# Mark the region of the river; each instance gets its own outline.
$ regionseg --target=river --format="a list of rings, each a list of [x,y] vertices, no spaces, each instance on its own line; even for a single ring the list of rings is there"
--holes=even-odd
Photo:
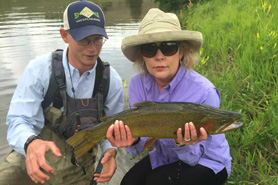
[[[65,0],[61,1],[55,0],[49,0],[45,1],[37,0],[12,0],[8,1],[4,0],[0,0],[0,163],[11,150],[6,140],[7,127],[5,122],[11,98],[21,75],[25,67],[29,61],[39,55],[47,53],[59,48],[62,49],[67,47],[60,37],[59,28],[62,27],[62,14],[67,5],[73,1]],[[123,80],[129,80],[131,76],[136,74],[132,67],[132,63],[125,58],[120,49],[122,38],[129,35],[137,34],[140,21],[149,9],[158,6],[151,0],[95,0],[94,2],[100,6],[104,11],[106,22],[106,28],[109,38],[104,45],[100,56],[104,61],[108,61],[118,72]]]

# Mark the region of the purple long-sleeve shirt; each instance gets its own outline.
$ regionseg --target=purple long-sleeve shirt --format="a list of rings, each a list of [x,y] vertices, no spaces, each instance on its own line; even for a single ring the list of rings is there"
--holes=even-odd
[[[167,102],[190,102],[211,105],[209,106],[219,107],[220,103],[220,96],[218,91],[210,81],[198,73],[193,70],[186,70],[182,65],[179,69],[176,75],[169,85],[163,88],[159,94],[158,86],[151,74],[145,75],[139,74],[133,77],[132,78],[129,85],[129,105],[131,108],[134,103],[144,101]],[[230,177],[231,169],[231,161],[232,159],[230,155],[229,146],[224,134],[219,134],[217,135],[209,135],[207,139],[194,145],[178,147],[175,143],[173,139],[160,139],[154,143],[155,147],[149,154],[151,163],[153,169],[163,165],[169,164],[180,160],[192,166],[199,164],[207,167],[211,169],[216,173],[220,172],[225,166]],[[136,145],[127,148],[131,155],[137,155],[144,151],[144,145],[147,139],[146,137],[142,137]]]

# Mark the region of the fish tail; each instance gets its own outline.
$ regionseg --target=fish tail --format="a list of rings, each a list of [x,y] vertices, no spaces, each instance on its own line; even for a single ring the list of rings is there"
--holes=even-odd
[[[86,129],[88,130],[84,130],[75,134],[66,140],[66,141],[73,149],[74,154],[76,158],[79,158],[85,154],[97,144],[98,143],[94,141],[89,139],[88,136],[90,135],[90,131],[92,130]]]

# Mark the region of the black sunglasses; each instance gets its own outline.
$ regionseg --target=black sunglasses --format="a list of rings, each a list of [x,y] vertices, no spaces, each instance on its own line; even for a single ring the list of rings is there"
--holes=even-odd
[[[157,50],[160,49],[160,50],[163,54],[163,55],[167,56],[171,56],[177,53],[178,49],[178,42],[172,41],[168,41],[170,42],[163,42],[158,46],[154,43],[147,44],[141,45],[141,52],[144,57],[150,58],[154,57],[157,53]]]

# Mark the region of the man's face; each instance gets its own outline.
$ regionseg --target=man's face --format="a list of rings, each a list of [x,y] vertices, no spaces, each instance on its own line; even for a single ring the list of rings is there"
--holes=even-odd
[[[103,36],[99,35],[93,35],[89,36],[78,42],[74,40],[70,34],[66,31],[64,30],[65,32],[62,37],[65,42],[68,43],[69,48],[68,53],[68,59],[71,65],[75,67],[79,70],[80,74],[84,73],[84,72],[93,68],[101,51],[102,47],[103,40]]]

